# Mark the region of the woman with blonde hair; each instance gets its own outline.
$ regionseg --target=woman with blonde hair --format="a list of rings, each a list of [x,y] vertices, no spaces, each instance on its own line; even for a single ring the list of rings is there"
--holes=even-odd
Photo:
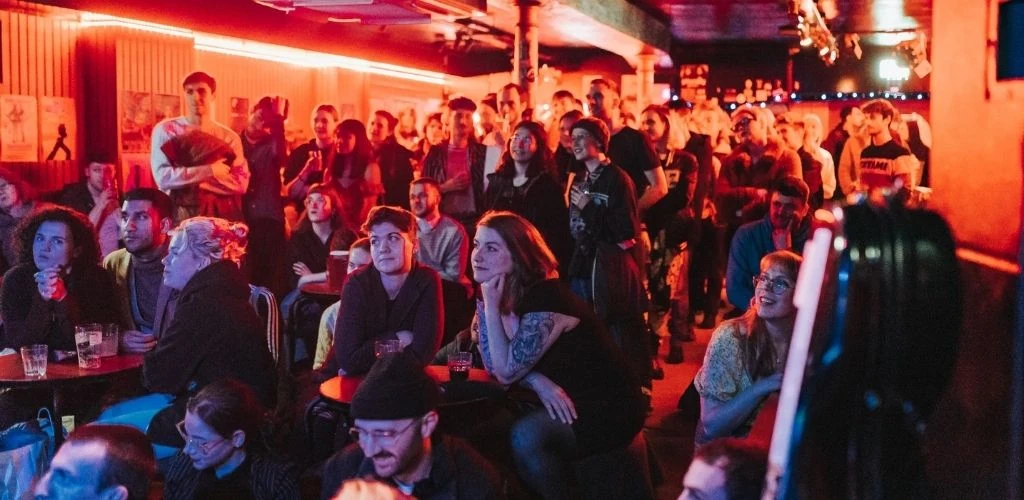
[[[708,346],[703,365],[693,381],[701,400],[700,419],[696,428],[695,444],[699,446],[717,438],[726,437],[742,437],[748,434],[762,402],[769,395],[781,388],[782,373],[796,316],[793,298],[801,257],[789,251],[776,251],[761,259],[760,274],[754,277],[755,294],[750,307],[743,316],[722,323],[714,332]]]
[[[208,384],[227,377],[235,378],[253,389],[262,403],[269,406],[274,400],[274,368],[264,337],[265,327],[249,303],[250,290],[239,269],[239,263],[245,253],[248,228],[243,224],[212,217],[194,217],[184,221],[173,231],[168,254],[164,259],[164,284],[177,291],[173,315],[153,351],[148,354],[143,365],[143,383],[149,391],[169,394],[180,403]],[[171,427],[158,436],[151,430],[151,437],[163,444],[182,446],[182,441],[173,426],[184,414],[184,405],[174,404],[175,415],[166,421]],[[158,325],[167,318],[156,318]]]
[[[804,141],[804,150],[808,152],[813,158],[822,164],[821,172],[823,193],[825,201],[831,199],[835,193],[837,182],[834,161],[830,152],[821,146],[824,134],[824,129],[820,118],[811,112],[803,116],[805,134]]]

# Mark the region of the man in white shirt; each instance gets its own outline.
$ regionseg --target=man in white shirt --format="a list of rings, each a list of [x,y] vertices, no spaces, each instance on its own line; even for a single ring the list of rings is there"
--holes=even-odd
[[[249,182],[250,174],[239,136],[227,127],[213,120],[212,114],[216,90],[216,81],[209,75],[203,72],[194,72],[186,77],[183,82],[186,110],[185,116],[166,119],[155,126],[152,134],[151,163],[154,179],[159,188],[170,194],[175,204],[175,222],[197,215],[214,216],[236,221],[243,220],[241,196],[246,192]],[[214,138],[222,141],[227,146],[216,160],[203,164],[195,165],[185,157],[176,155],[173,161],[162,147],[177,136],[195,136],[197,144],[201,139],[205,148],[196,144],[189,148],[191,153],[201,149],[209,150]],[[209,135],[199,139],[198,131]]]

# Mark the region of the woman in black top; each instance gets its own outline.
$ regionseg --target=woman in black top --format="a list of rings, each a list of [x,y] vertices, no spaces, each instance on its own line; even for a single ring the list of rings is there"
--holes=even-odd
[[[188,500],[200,498],[221,498],[267,500],[301,499],[298,486],[297,470],[289,464],[273,460],[260,453],[264,448],[260,431],[263,411],[251,388],[230,378],[209,385],[188,401],[185,417],[176,426],[186,444],[183,450],[171,458],[165,474],[164,497],[168,500]]]
[[[75,351],[74,325],[84,323],[116,323],[119,318],[112,279],[99,264],[99,250],[96,233],[84,215],[62,206],[45,206],[22,220],[14,234],[20,247],[19,263],[5,274],[0,292],[0,308],[4,322],[3,332],[0,336],[0,347],[18,348],[30,344],[47,344],[52,349]]]
[[[635,254],[640,228],[634,185],[628,174],[609,160],[606,155],[610,134],[603,121],[585,117],[573,125],[572,133],[574,154],[586,167],[575,174],[570,193],[570,231],[575,240],[575,250],[569,266],[569,280],[572,291],[591,304],[599,317],[607,326],[615,342],[623,349],[645,386],[649,387],[651,358],[643,317],[646,306],[646,296]]]
[[[546,134],[541,124],[534,122],[520,122],[515,129],[496,172],[489,175],[489,183],[486,194],[486,210],[507,210],[522,216],[538,229],[559,263],[562,270],[566,269],[572,253],[572,243],[568,225],[568,212],[562,188],[552,172],[553,165],[550,152],[544,145]]]
[[[570,461],[629,443],[642,428],[646,408],[639,381],[589,306],[574,295],[558,278],[557,263],[536,228],[523,218],[509,212],[491,212],[480,221],[477,228],[472,259],[474,278],[481,286],[483,300],[478,303],[474,329],[485,366],[503,385],[518,383],[533,390],[541,403],[519,415],[511,428],[511,445],[519,474],[531,488],[545,498],[565,498]]]

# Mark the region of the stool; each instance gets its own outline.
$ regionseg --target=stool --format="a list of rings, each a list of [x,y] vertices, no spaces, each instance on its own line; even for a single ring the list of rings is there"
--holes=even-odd
[[[649,500],[655,498],[652,477],[652,455],[648,450],[648,444],[643,430],[636,435],[631,443],[578,460],[574,465],[575,474],[581,497],[589,499],[622,499]]]

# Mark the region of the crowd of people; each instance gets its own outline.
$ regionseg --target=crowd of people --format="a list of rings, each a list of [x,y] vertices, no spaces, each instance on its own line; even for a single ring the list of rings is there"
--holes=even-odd
[[[729,491],[745,491],[720,475],[764,464],[758,452],[724,439],[744,437],[766,396],[778,389],[795,317],[793,294],[812,209],[870,187],[911,191],[926,173],[926,148],[914,147],[895,106],[882,99],[842,110],[842,122],[825,136],[820,117],[744,106],[730,116],[714,103],[689,104],[676,100],[630,113],[611,81],[593,80],[583,101],[563,89],[553,95],[543,123],[514,83],[479,101],[455,96],[418,128],[415,114],[375,110],[368,124],[342,117],[332,104],[321,104],[311,113],[312,139],[289,151],[283,134],[287,106],[277,97],[258,100],[242,135],[212,120],[217,80],[199,71],[182,82],[186,115],[162,121],[153,130],[151,167],[156,187],[119,192],[114,163],[99,158],[86,164],[82,181],[46,197],[10,170],[0,169],[1,349],[45,343],[51,351],[75,351],[74,326],[84,323],[118,324],[121,352],[145,355],[140,381],[84,387],[74,405],[81,416],[133,404],[147,412],[145,433],[102,423],[80,427],[61,448],[36,493],[43,497],[92,488],[141,499],[156,469],[151,443],[178,451],[159,460],[166,498],[299,498],[298,467],[324,458],[322,499],[374,488],[366,479],[420,498],[503,498],[516,493],[562,499],[607,485],[576,484],[573,469],[581,459],[627,448],[638,438],[651,404],[652,381],[663,375],[658,354],[662,324],[668,332],[667,363],[680,363],[695,326],[716,328],[694,383],[702,404],[694,443],[701,446],[682,496],[701,490],[701,474]],[[423,367],[457,351],[473,352],[475,364],[505,389],[503,412],[485,425],[508,443],[507,456],[438,431],[440,392]],[[337,376],[364,377],[347,412],[307,428],[311,456],[276,458],[264,416],[277,405],[317,408],[318,402],[288,399],[280,379],[310,364],[316,383]],[[266,341],[266,319],[249,302],[254,287],[262,287],[279,298],[287,357],[275,361]],[[30,418],[45,399],[30,389],[0,393],[0,428]],[[95,483],[69,482],[67,469],[103,468]],[[326,296],[307,287],[336,281],[331,272],[348,275]],[[375,343],[396,340],[399,354],[379,357]],[[718,325],[723,283],[731,309]],[[335,254],[347,259],[347,269],[330,269]]]

